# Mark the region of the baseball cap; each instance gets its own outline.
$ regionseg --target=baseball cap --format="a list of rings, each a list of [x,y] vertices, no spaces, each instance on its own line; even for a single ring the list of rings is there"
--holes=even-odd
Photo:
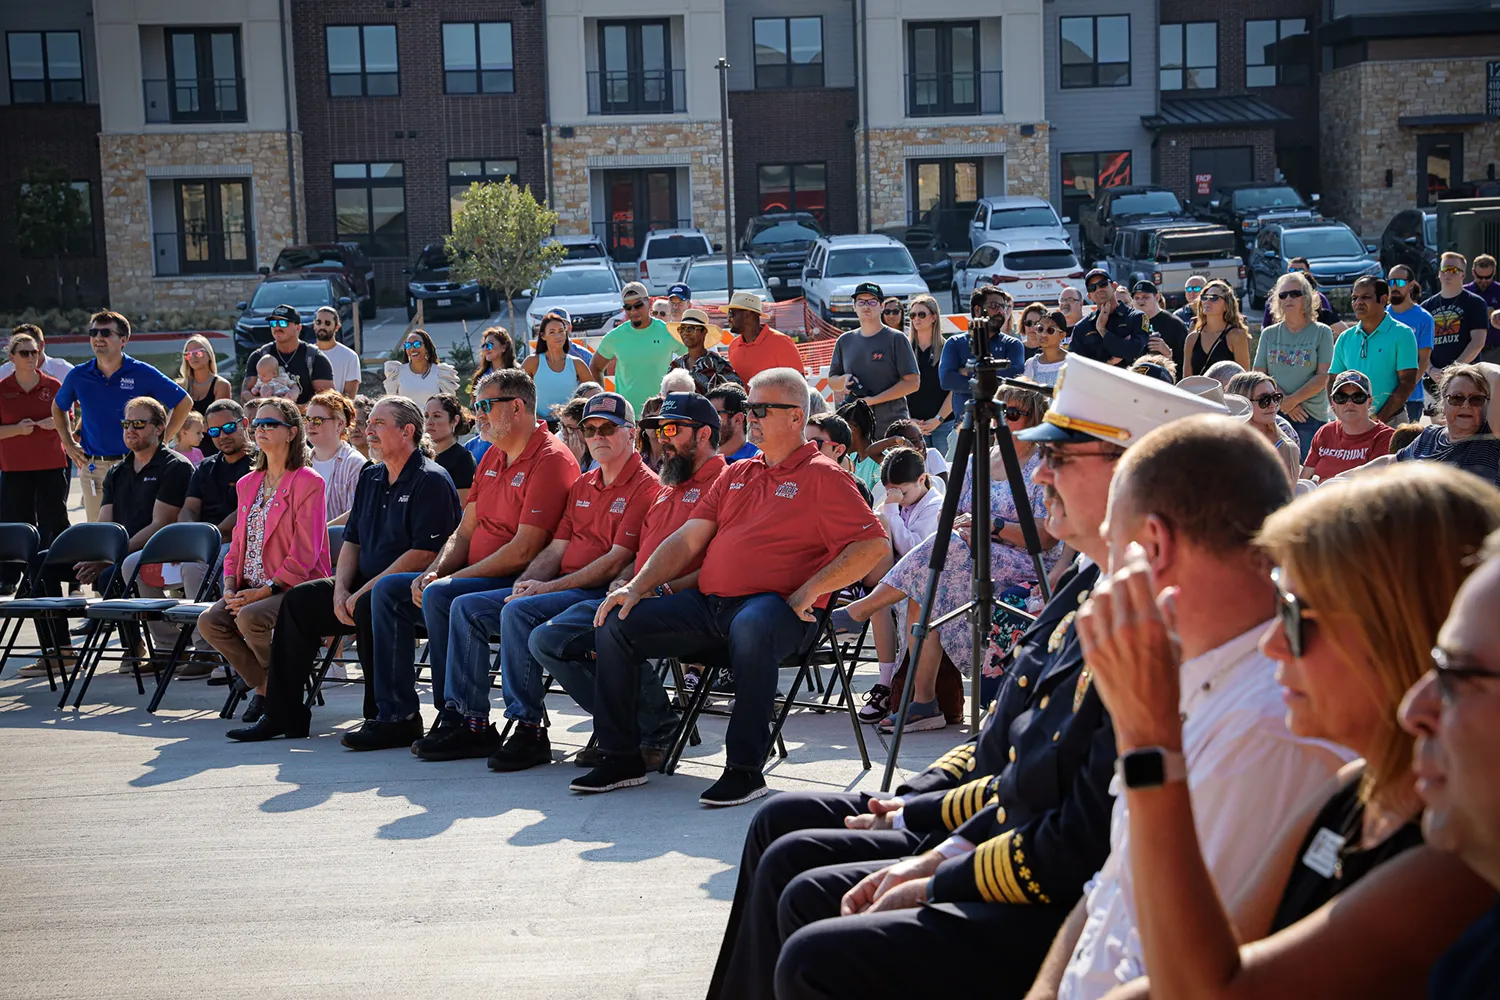
[[[851,299],[857,298],[863,294],[867,294],[872,295],[882,301],[885,297],[883,291],[880,285],[874,282],[865,281],[856,286],[852,294]]]
[[[765,312],[763,301],[759,295],[754,292],[746,291],[735,292],[727,306],[727,310],[741,309],[753,312],[763,316]]]
[[[302,322],[300,314],[297,309],[290,305],[286,304],[282,304],[275,307],[268,316],[272,319],[282,319],[292,324],[301,325]]]
[[[1086,285],[1096,277],[1102,277],[1108,279],[1113,283],[1112,277],[1107,270],[1100,268],[1092,268],[1086,274],[1084,280]]]
[[[1227,414],[1226,406],[1148,377],[1071,354],[1064,362],[1053,391],[1053,403],[1040,424],[1015,433],[1018,439],[1042,442],[1085,442],[1097,440],[1126,446],[1157,427],[1184,417],[1202,414]]]
[[[1153,295],[1158,294],[1158,287],[1152,282],[1144,279],[1135,282],[1131,289],[1133,294],[1145,293]]]
[[[643,283],[637,281],[633,281],[626,284],[622,290],[621,297],[623,302],[630,302],[634,300],[649,298],[649,292],[647,288]]]
[[[717,429],[721,426],[717,411],[707,398],[697,393],[670,393],[665,398],[660,411],[654,416],[642,418],[640,426],[647,429],[654,428],[665,422],[689,422],[707,426]]]
[[[1373,395],[1371,382],[1364,373],[1357,370],[1347,370],[1342,372],[1335,378],[1332,391],[1337,392],[1342,386],[1351,384],[1358,387],[1367,394]]]
[[[686,301],[691,300],[692,296],[691,288],[683,283],[674,283],[669,289],[667,294],[669,298],[675,297]]]
[[[612,392],[602,392],[591,397],[586,404],[580,423],[594,417],[606,419],[617,425],[634,423],[634,414],[630,403],[622,395]]]
[[[542,317],[539,325],[545,325],[549,319],[557,319],[570,326],[571,326],[571,316],[569,312],[566,308],[560,306],[556,306],[547,310]]]

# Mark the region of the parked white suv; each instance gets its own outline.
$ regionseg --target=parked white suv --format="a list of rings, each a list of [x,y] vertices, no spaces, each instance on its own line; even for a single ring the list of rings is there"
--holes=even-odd
[[[637,265],[638,279],[645,284],[653,296],[664,296],[672,284],[676,283],[683,266],[692,258],[711,255],[723,248],[713,244],[700,228],[674,228],[647,231],[643,239]]]
[[[930,292],[910,253],[904,245],[892,237],[879,234],[824,236],[813,245],[803,270],[803,291],[808,307],[826,322],[849,330],[858,326],[852,299],[854,288],[862,282],[872,281],[880,285],[885,295],[898,297],[904,305],[912,296]]]

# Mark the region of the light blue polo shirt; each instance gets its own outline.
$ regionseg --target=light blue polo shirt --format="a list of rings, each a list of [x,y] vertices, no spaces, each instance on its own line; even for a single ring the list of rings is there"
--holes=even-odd
[[[1342,332],[1335,346],[1331,372],[1335,375],[1347,370],[1359,370],[1370,379],[1375,410],[1382,408],[1388,396],[1399,383],[1397,371],[1417,369],[1417,342],[1413,329],[1388,315],[1383,315],[1381,323],[1367,336],[1359,323]]]
[[[153,366],[125,354],[118,370],[107,379],[98,369],[97,358],[76,366],[64,378],[55,400],[59,409],[68,410],[76,401],[82,408],[81,438],[83,451],[90,456],[122,456],[128,452],[120,425],[128,401],[139,396],[151,397],[162,403],[170,412],[186,394],[182,388]]]

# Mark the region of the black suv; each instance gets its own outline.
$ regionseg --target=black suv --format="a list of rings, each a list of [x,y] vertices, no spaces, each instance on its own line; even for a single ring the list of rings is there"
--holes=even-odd
[[[498,296],[485,290],[477,281],[461,282],[452,279],[446,249],[442,244],[428,244],[420,253],[413,267],[403,270],[409,277],[407,293],[407,311],[409,320],[415,317],[419,300],[423,303],[424,318],[428,320],[443,312],[466,312],[479,318],[488,318],[498,307]]]
[[[342,274],[358,301],[361,317],[369,320],[376,316],[377,294],[374,268],[362,247],[356,243],[331,243],[288,246],[283,248],[270,268],[261,268],[261,274],[324,273],[332,271]]]
[[[755,261],[777,301],[801,296],[801,274],[808,254],[814,242],[824,235],[815,217],[807,212],[773,212],[754,217],[747,221],[739,249]]]
[[[1107,257],[1113,245],[1115,232],[1120,227],[1148,221],[1180,221],[1186,217],[1186,212],[1174,193],[1168,188],[1157,185],[1122,185],[1098,188],[1093,201],[1084,206],[1079,214],[1079,238],[1084,259],[1090,261]]]
[[[1315,208],[1319,195],[1313,194],[1311,206],[1299,192],[1286,183],[1240,182],[1220,185],[1214,188],[1206,201],[1195,205],[1195,213],[1199,218],[1218,223],[1234,231],[1239,239],[1242,252],[1247,258],[1256,241],[1262,221],[1310,221],[1322,218]]]

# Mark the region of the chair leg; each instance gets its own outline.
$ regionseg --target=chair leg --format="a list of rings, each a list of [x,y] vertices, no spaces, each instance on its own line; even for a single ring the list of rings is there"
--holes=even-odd
[[[7,622],[4,628],[0,628],[0,636],[10,630],[10,638],[6,641],[4,651],[0,656],[0,673],[1,675],[12,653],[14,645],[18,639],[24,620],[16,617],[13,622],[15,628],[11,628],[11,622]],[[48,671],[49,683],[53,683],[53,691],[55,688],[50,669]]]
[[[855,664],[852,660],[846,664],[840,650],[835,646],[834,653],[834,668],[843,691],[841,699],[849,717],[857,745],[859,749],[864,770],[869,771],[872,766],[863,734],[864,730],[856,709],[852,686]]]
[[[695,731],[696,721],[708,699],[710,691],[717,676],[718,667],[712,664],[704,665],[704,670],[698,687],[689,700],[672,741],[659,769],[660,773],[670,775],[674,773],[688,742],[691,733]]]
[[[342,637],[331,637],[326,651],[321,661],[309,679],[309,688],[305,706],[310,710],[316,705],[324,704],[321,695],[321,689]]]
[[[147,708],[148,714],[154,714],[158,708],[168,685],[172,680],[182,655],[191,639],[192,631],[191,626],[182,629],[170,655],[167,665],[160,676],[155,690]]]
[[[685,685],[685,671],[680,660],[674,657],[669,657],[662,659],[672,674],[675,700],[678,705],[683,704],[683,692]],[[695,722],[692,727],[689,739],[689,746],[695,747],[701,744],[702,740]]]
[[[238,704],[242,697],[238,686],[239,676],[233,672],[232,666],[230,672],[231,680],[225,702],[219,714],[220,719],[231,720],[236,712]]]
[[[73,669],[66,682],[58,706],[59,710],[64,708],[75,684],[79,681],[80,675],[84,677],[84,687],[103,654],[103,650],[108,641],[107,623],[95,621],[88,623],[88,630]],[[79,691],[80,703],[83,691]],[[78,702],[73,707],[78,708]]]

